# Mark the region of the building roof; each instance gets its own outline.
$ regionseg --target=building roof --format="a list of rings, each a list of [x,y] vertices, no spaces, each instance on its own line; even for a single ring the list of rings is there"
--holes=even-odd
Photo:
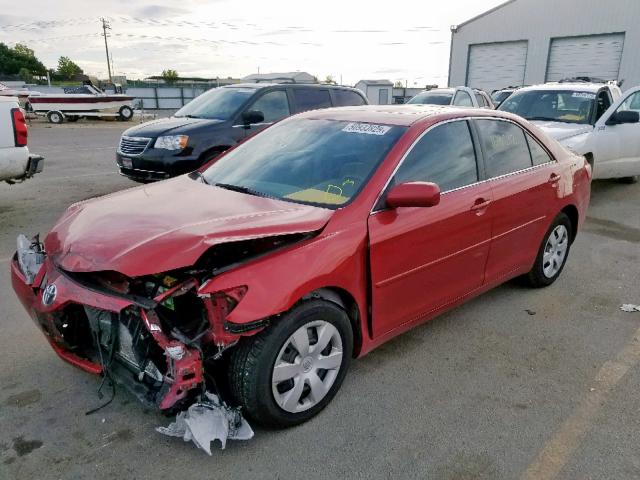
[[[246,76],[241,79],[244,82],[262,82],[267,81],[299,83],[316,83],[317,79],[312,75],[306,72],[276,72],[272,73],[261,74],[257,73]]]
[[[391,81],[382,79],[383,80],[360,80],[356,85],[360,83],[365,83],[366,85],[373,86],[393,86],[393,84]]]
[[[353,107],[341,107],[309,111],[295,116],[313,119],[325,119],[356,122],[361,122],[403,126],[409,126],[421,120],[431,117],[441,117],[448,118],[472,116],[487,116],[513,119],[518,117],[501,111],[463,107],[442,106],[434,105],[405,104],[401,105],[368,105]]]
[[[452,27],[452,31],[454,28],[458,29],[462,27],[492,13],[516,1],[517,0],[508,0],[503,3],[496,6],[472,18]]]

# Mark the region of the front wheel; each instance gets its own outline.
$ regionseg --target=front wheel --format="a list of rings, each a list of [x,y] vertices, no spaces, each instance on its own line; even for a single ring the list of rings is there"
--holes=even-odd
[[[243,406],[243,412],[252,420],[263,425],[273,427],[288,427],[305,422],[320,412],[331,400],[339,389],[348,369],[353,349],[353,334],[349,320],[344,310],[334,303],[322,300],[312,300],[300,304],[278,319],[276,323],[256,336],[243,339],[231,358],[229,369],[229,380],[231,391],[236,401]]]
[[[526,277],[526,278],[531,287],[543,287],[551,285],[559,276],[562,271],[567,260],[572,240],[571,236],[573,231],[571,222],[566,214],[560,213],[554,220],[546,234],[539,250],[533,267]]]

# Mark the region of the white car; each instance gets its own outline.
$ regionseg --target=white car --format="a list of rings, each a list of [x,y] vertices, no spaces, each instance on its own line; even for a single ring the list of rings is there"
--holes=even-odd
[[[494,105],[489,95],[484,91],[463,86],[458,87],[444,88],[439,88],[422,91],[408,101],[408,104],[449,105],[479,108],[488,108],[493,109]]]
[[[26,179],[41,171],[43,167],[44,159],[40,156],[30,154],[27,145],[28,131],[23,111],[19,106],[17,97],[0,96],[0,180],[9,183],[15,183]]]
[[[623,94],[617,85],[604,83],[552,83],[522,88],[514,92],[498,109],[518,114],[531,121],[565,146],[577,153],[586,157],[593,168],[594,179],[618,178],[633,182],[637,181],[640,173],[640,87],[632,88]]]

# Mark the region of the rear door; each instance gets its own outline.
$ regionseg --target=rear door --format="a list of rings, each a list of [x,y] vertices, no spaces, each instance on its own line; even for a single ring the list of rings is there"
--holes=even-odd
[[[328,89],[305,87],[295,87],[291,89],[293,97],[294,107],[296,113],[312,110],[332,107],[331,97]]]
[[[612,116],[621,111],[632,111],[640,113],[640,86],[626,93],[604,113],[596,123],[594,131],[594,175],[600,178],[613,178],[640,175],[640,123],[616,124],[610,121]]]
[[[486,118],[474,120],[480,139],[484,162],[484,168],[492,190],[493,201],[492,208],[493,212],[492,241],[487,263],[486,276],[487,282],[510,276],[514,271],[531,268],[543,236],[551,221],[556,202],[560,177],[560,169],[557,163],[540,143],[518,125],[510,121]],[[533,152],[536,164],[534,165],[531,152]]]
[[[397,184],[414,181],[436,182],[442,190],[440,205],[428,208],[408,208],[386,209],[383,204],[371,214],[368,222],[370,241],[370,263],[372,282],[373,335],[377,337],[405,323],[416,322],[430,313],[477,289],[483,284],[491,234],[490,210],[491,194],[489,184],[480,182],[476,154],[469,125],[466,120],[458,120],[436,126],[416,141],[392,178],[388,189]]]
[[[366,103],[365,99],[361,95],[354,91],[348,90],[344,90],[335,88],[330,90],[332,98],[332,102],[334,107],[348,106],[356,106],[365,105]]]

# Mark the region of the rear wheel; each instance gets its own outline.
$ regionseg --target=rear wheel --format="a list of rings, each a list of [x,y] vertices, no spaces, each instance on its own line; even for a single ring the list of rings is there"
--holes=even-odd
[[[288,427],[307,421],[321,411],[330,401],[339,389],[349,367],[353,346],[353,335],[349,319],[344,311],[338,306],[325,300],[314,300],[300,304],[278,320],[275,324],[254,337],[247,337],[232,354],[229,370],[229,381],[232,394],[250,419],[265,426],[278,427]]]
[[[119,110],[119,119],[122,121],[130,121],[133,116],[133,111],[131,107],[124,105],[126,106],[122,106]]]
[[[47,113],[47,118],[50,123],[55,124],[59,124],[63,123],[64,119],[64,117],[62,113],[57,111],[51,111]]]
[[[571,233],[573,231],[571,222],[566,214],[560,213],[555,219],[546,234],[540,248],[533,267],[526,277],[529,284],[534,287],[544,287],[552,284],[558,278],[562,271],[567,260],[572,240]]]

